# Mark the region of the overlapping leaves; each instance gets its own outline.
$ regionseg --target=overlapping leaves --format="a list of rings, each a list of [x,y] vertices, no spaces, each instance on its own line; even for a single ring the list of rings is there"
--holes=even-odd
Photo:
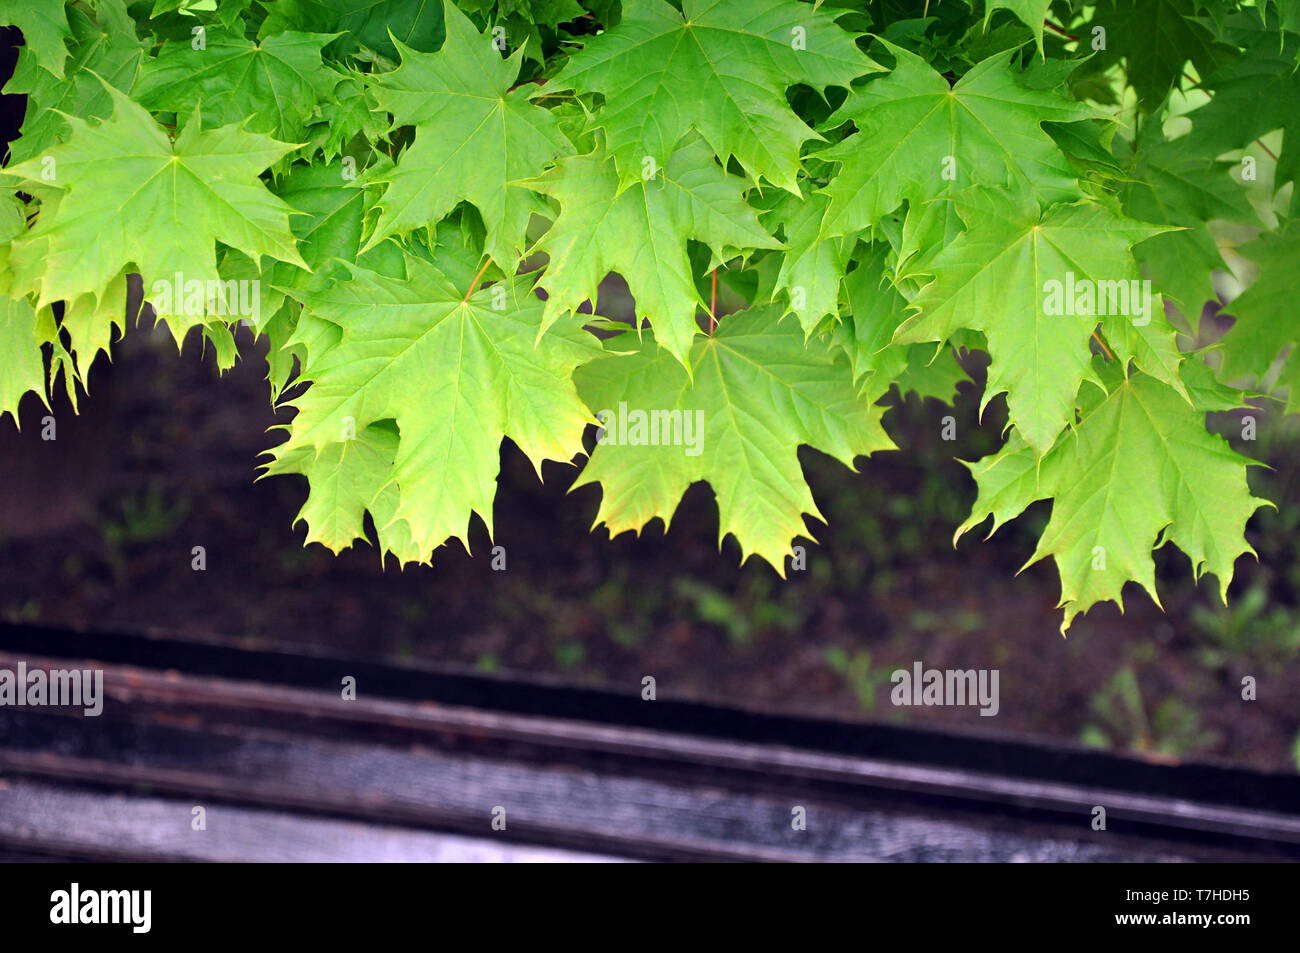
[[[821,517],[801,471],[797,451],[801,444],[812,446],[852,467],[856,456],[895,447],[880,425],[881,409],[859,399],[848,362],[824,345],[805,346],[803,334],[792,317],[782,321],[778,307],[732,314],[713,336],[698,338],[688,358],[689,374],[672,355],[648,337],[630,353],[591,362],[576,377],[583,399],[602,414],[606,432],[576,484],[600,483],[603,495],[597,519],[614,533],[639,529],[657,516],[669,521],[683,493],[695,480],[708,480],[716,495],[719,509],[719,539],[734,534],[744,557],[756,553],[783,573],[792,538],[807,535],[802,516]],[[643,427],[663,427],[653,444],[648,431],[637,440],[635,411],[644,415]],[[618,351],[633,344],[617,337],[608,346]]]
[[[624,182],[640,177],[647,159],[663,167],[684,135],[693,130],[703,136],[715,153],[724,159],[734,156],[749,175],[795,191],[801,143],[819,137],[787,104],[784,91],[798,83],[821,89],[833,85],[844,86],[878,67],[858,50],[851,35],[837,26],[829,14],[789,0],[684,0],[680,11],[663,0],[624,0],[618,25],[568,60],[555,82],[585,93],[600,93],[606,102],[593,121],[603,130]]]
[[[454,5],[445,6],[447,43],[438,53],[422,54],[398,44],[404,58],[401,67],[374,79],[375,96],[381,108],[393,114],[396,123],[416,126],[413,145],[402,155],[396,167],[377,178],[388,186],[381,203],[382,213],[367,248],[386,237],[443,219],[461,200],[476,206],[487,228],[485,249],[498,263],[512,267],[519,260],[531,215],[546,208],[532,191],[518,184],[545,166],[551,159],[573,151],[552,113],[530,102],[536,87],[510,89],[518,75],[522,50],[503,60],[487,34],[481,34]]]
[[[267,339],[270,391],[295,413],[266,470],[307,476],[306,538],[338,551],[369,535],[400,562],[427,562],[446,540],[468,542],[474,516],[490,530],[500,445],[510,439],[534,462],[579,463],[600,411],[606,422],[577,482],[601,487],[597,521],[616,533],[671,519],[686,488],[706,480],[718,501],[720,534],[782,571],[792,543],[820,515],[797,454],[809,446],[846,463],[894,445],[880,424],[887,394],[915,392],[948,401],[974,365],[953,358],[973,347],[989,353],[982,405],[1005,393],[1010,421],[1003,450],[971,465],[979,496],[959,534],[992,515],[995,526],[1046,498],[1054,509],[1031,562],[1051,555],[1060,570],[1065,622],[1135,581],[1157,599],[1151,551],[1170,541],[1226,592],[1254,509],[1243,458],[1206,430],[1205,413],[1241,405],[1246,385],[1300,401],[1300,324],[1290,290],[1300,253],[1294,220],[1300,15],[1294,5],[1111,0],[1090,6],[1025,0],[947,5],[922,19],[888,5],[861,10],[797,0],[485,0],[416,4],[393,0],[291,0],[208,3],[0,3],[0,23],[17,26],[27,42],[7,91],[28,95],[28,114],[4,172],[10,191],[0,209],[0,415],[17,416],[24,394],[77,396],[93,363],[125,329],[128,276],[136,274],[179,340],[198,326],[225,368],[236,360],[236,318]],[[170,312],[150,290],[157,281],[255,282],[261,306],[248,315]],[[1236,321],[1207,365],[1198,315],[1229,263],[1254,281],[1226,310]],[[611,274],[627,282],[634,326],[584,316],[603,307]],[[1064,289],[1105,289],[1113,308]],[[749,307],[728,313],[742,288]]]
[[[595,353],[595,341],[572,325],[555,329],[536,343],[542,308],[525,281],[508,280],[489,288],[459,288],[438,267],[417,257],[407,257],[405,280],[357,269],[350,278],[302,296],[309,314],[340,328],[337,344],[309,354],[303,373],[312,386],[289,403],[297,410],[288,439],[277,447],[271,472],[305,472],[321,493],[344,495],[337,507],[324,506],[316,495],[303,514],[310,524],[310,537],[339,550],[361,535],[360,508],[370,509],[381,533],[398,532],[400,543],[384,545],[401,557],[427,561],[433,550],[451,537],[467,541],[470,519],[476,513],[490,529],[501,439],[510,437],[540,468],[544,459],[567,461],[582,451],[581,436],[591,417],[572,384],[573,370]],[[391,422],[399,435],[394,446],[391,427],[368,435],[369,427]]]
[[[1253,551],[1243,538],[1247,520],[1264,501],[1251,497],[1245,476],[1248,459],[1233,451],[1222,437],[1205,432],[1203,407],[1193,407],[1173,388],[1137,372],[1131,378],[1108,381],[1109,393],[1098,389],[1084,398],[1085,408],[1078,426],[1040,459],[1020,437],[1013,437],[998,454],[970,466],[980,490],[970,518],[956,531],[958,536],[991,516],[995,528],[1036,500],[1054,498],[1052,516],[1029,563],[1053,555],[1061,577],[1064,633],[1077,613],[1103,600],[1123,606],[1122,587],[1129,580],[1138,582],[1158,604],[1152,549],[1171,541],[1190,558],[1194,575],[1215,574],[1224,601],[1237,557]]]

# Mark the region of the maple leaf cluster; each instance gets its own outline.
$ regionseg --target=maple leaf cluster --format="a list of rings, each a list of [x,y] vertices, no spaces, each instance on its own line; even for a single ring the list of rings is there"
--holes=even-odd
[[[3,1],[0,24],[19,28],[25,43],[5,92],[27,94],[27,117],[0,174],[0,417],[32,391],[47,403],[59,382],[75,405],[95,360],[123,335],[129,276],[139,275],[151,310],[181,342],[197,334],[227,369],[237,358],[240,321],[266,340],[270,395],[295,412],[264,471],[307,476],[306,537],[337,552],[367,537],[367,513],[381,553],[421,563],[480,516],[490,533],[501,442],[508,437],[534,462],[572,462],[603,491],[597,521],[616,533],[671,519],[688,486],[706,480],[717,496],[720,532],[782,572],[793,543],[820,514],[797,457],[804,445],[844,462],[897,447],[882,423],[888,401],[912,392],[949,401],[986,353],[981,408],[1004,394],[1009,422],[1001,451],[969,464],[978,496],[957,536],[988,520],[994,528],[1043,499],[1053,508],[1031,562],[1051,555],[1060,569],[1063,624],[1135,581],[1158,601],[1152,550],[1171,542],[1226,592],[1254,510],[1246,459],[1207,427],[1207,415],[1268,394],[1300,410],[1300,324],[1290,291],[1300,258],[1300,0],[1240,4],[1226,0],[966,0],[924,5],[788,0],[199,0]],[[635,301],[630,323],[603,316],[602,286],[616,273]],[[1227,277],[1235,290],[1226,334],[1200,319]],[[603,440],[611,408],[642,417]],[[683,447],[682,422],[699,420],[698,445]]]

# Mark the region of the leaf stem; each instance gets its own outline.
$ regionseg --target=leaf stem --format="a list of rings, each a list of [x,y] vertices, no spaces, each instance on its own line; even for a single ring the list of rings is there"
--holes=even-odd
[[[462,302],[467,303],[469,299],[476,290],[484,274],[492,262],[491,256],[488,256],[474,278]]]
[[[525,85],[535,84],[538,85],[544,85],[548,82],[548,78],[535,78],[533,79],[525,80],[518,82],[509,88],[507,92],[512,92]]]
[[[712,272],[712,277],[711,281],[712,285],[711,291],[710,314],[710,334],[712,334],[716,328],[717,323],[716,316],[718,280],[716,267]]]
[[[1108,360],[1115,360],[1115,355],[1109,348],[1096,330],[1094,329],[1091,336],[1093,340],[1095,340]]]
[[[1073,41],[1078,41],[1079,37],[1068,32],[1058,25],[1048,20],[1044,20],[1044,26],[1050,30],[1067,39]]]

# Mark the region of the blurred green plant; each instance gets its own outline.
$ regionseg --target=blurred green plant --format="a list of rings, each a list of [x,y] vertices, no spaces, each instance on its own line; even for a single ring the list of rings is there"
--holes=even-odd
[[[874,712],[876,705],[876,695],[879,687],[890,681],[891,670],[884,668],[872,668],[872,654],[868,650],[856,649],[851,656],[843,647],[833,646],[825,650],[825,658],[828,665],[834,672],[841,676],[856,694],[859,706],[864,713]]]
[[[158,483],[151,482],[146,488],[122,497],[113,510],[98,521],[97,528],[104,542],[106,558],[116,582],[121,585],[128,576],[128,551],[134,547],[156,543],[169,537],[180,525],[192,510],[192,500],[187,496],[180,496],[170,505],[166,499],[166,494]]]
[[[1175,696],[1166,696],[1149,715],[1134,668],[1126,664],[1116,672],[1103,688],[1093,694],[1088,707],[1098,721],[1086,723],[1081,730],[1080,741],[1090,747],[1109,748],[1119,746],[1145,754],[1151,753],[1178,757],[1212,748],[1219,741],[1216,733],[1201,729],[1199,713]]]
[[[4,613],[5,620],[12,623],[34,622],[41,618],[41,607],[39,601],[31,598],[22,603],[7,608]]]
[[[572,668],[582,664],[585,660],[587,655],[585,646],[581,643],[573,641],[564,641],[553,646],[552,652],[555,663],[558,667],[563,669]]]
[[[679,577],[673,580],[673,591],[676,597],[690,607],[695,620],[719,628],[734,647],[748,647],[753,644],[756,634],[769,631],[787,635],[795,634],[805,622],[805,610],[801,608],[796,591],[785,587],[780,593],[774,592],[771,574],[750,573],[743,575],[734,593],[729,593],[710,583],[691,577]]]
[[[1193,605],[1190,620],[1194,632],[1201,641],[1194,650],[1197,661],[1207,668],[1218,670],[1226,668],[1235,662],[1257,664],[1270,674],[1277,674],[1300,658],[1300,615],[1291,607],[1272,602],[1267,584],[1257,578],[1247,590],[1225,606],[1221,603]]]

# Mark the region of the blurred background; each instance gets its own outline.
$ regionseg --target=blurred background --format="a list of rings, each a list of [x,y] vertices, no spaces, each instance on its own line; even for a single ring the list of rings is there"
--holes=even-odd
[[[960,384],[955,409],[931,398],[894,399],[885,424],[902,450],[860,460],[858,474],[806,447],[800,454],[826,526],[809,521],[805,568],[782,579],[757,559],[742,567],[734,540],[717,547],[717,511],[707,484],[691,488],[668,531],[655,522],[640,536],[589,532],[600,496],[593,486],[568,494],[576,468],[546,463],[543,482],[509,441],[503,446],[493,542],[476,519],[470,555],[455,543],[436,551],[432,566],[383,569],[375,549],[359,547],[336,557],[319,546],[302,547],[304,528],[291,526],[307,490],[297,476],[255,481],[257,456],[278,441],[261,346],[240,330],[241,362],[223,377],[192,335],[179,359],[169,333],[143,322],[94,367],[79,416],[61,398],[53,407],[58,439],[42,440],[43,405],[31,394],[22,402],[22,430],[0,421],[0,617],[16,621],[231,637],[250,647],[289,643],[374,658],[419,659],[482,672],[555,678],[639,694],[643,675],[656,677],[659,695],[759,710],[1025,735],[1124,751],[1157,760],[1198,760],[1295,773],[1300,758],[1300,561],[1296,557],[1300,501],[1300,421],[1283,419],[1270,403],[1256,411],[1257,440],[1243,441],[1240,414],[1213,415],[1210,424],[1239,450],[1273,467],[1251,469],[1252,491],[1278,504],[1257,513],[1247,534],[1260,560],[1239,559],[1229,607],[1219,604],[1214,582],[1194,584],[1186,557],[1169,547],[1156,553],[1164,614],[1132,584],[1123,615],[1110,604],[1095,608],[1060,637],[1056,568],[1045,560],[1017,576],[1051,510],[1042,502],[986,542],[974,530],[954,549],[951,536],[974,499],[975,486],[962,464],[995,450],[1005,420],[1000,398],[978,420],[979,365],[967,366],[976,382]],[[920,660],[928,667],[1000,669],[1001,709],[995,718],[980,717],[976,708],[894,708],[889,673]],[[1250,674],[1259,681],[1258,701],[1241,700],[1241,679]],[[941,440],[942,418],[955,416],[957,440]],[[506,569],[492,570],[492,543],[505,547]],[[190,568],[195,545],[206,549],[206,571]]]

